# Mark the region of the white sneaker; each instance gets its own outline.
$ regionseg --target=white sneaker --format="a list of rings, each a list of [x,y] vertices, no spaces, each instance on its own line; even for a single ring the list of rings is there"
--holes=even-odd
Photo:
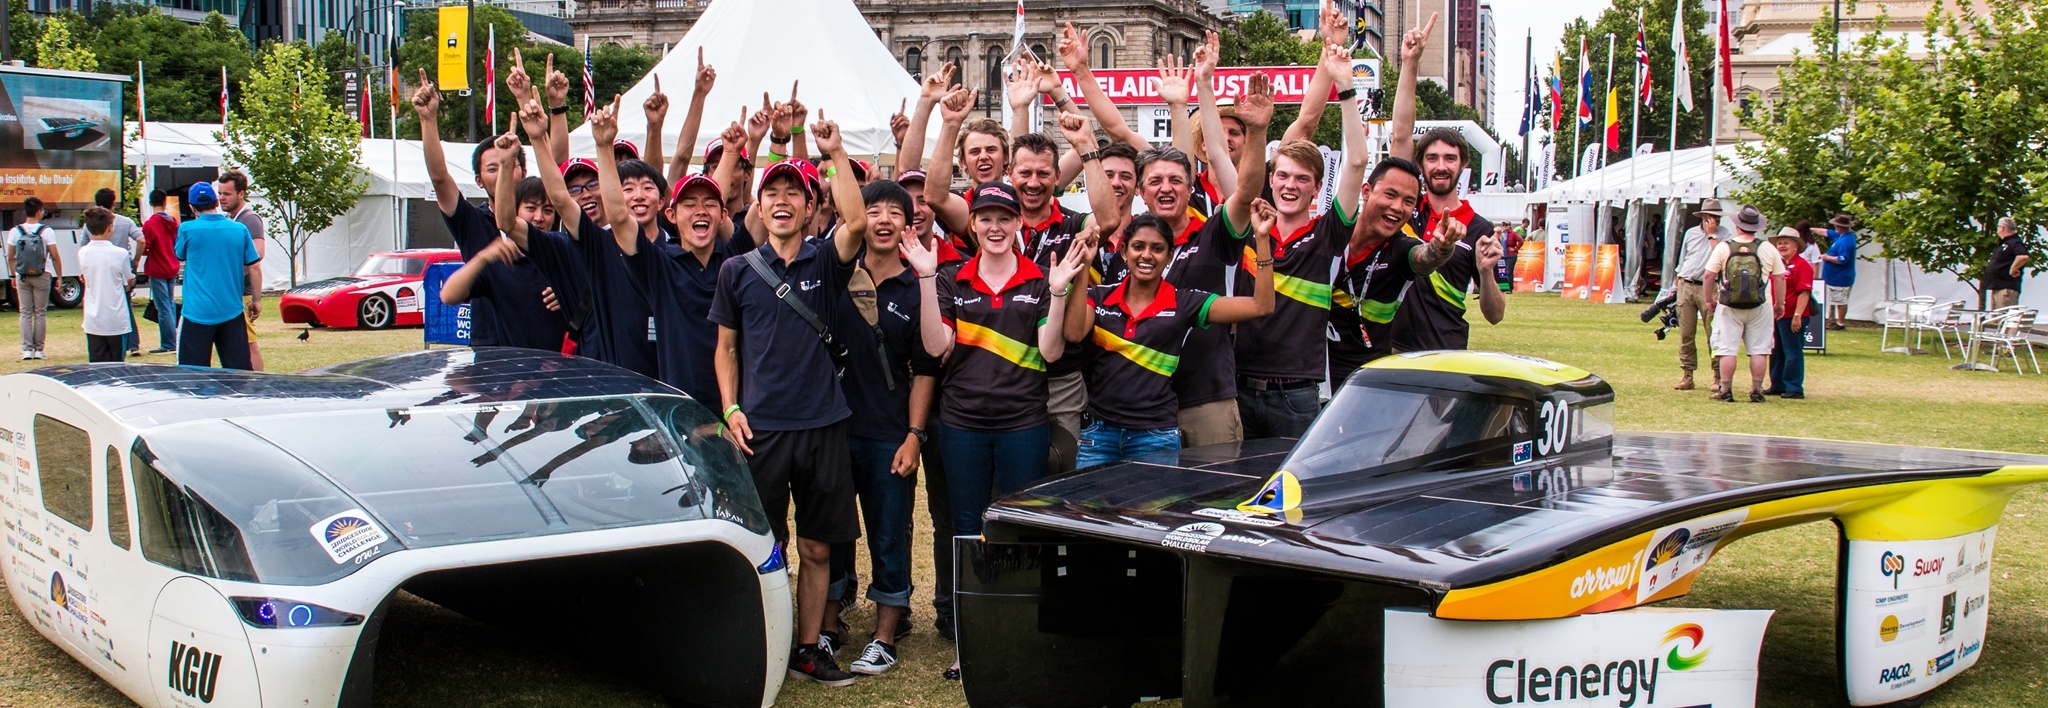
[[[43,349],[37,349],[35,352],[35,358],[39,360],[48,359]]]
[[[887,673],[897,665],[898,659],[894,647],[875,639],[865,646],[860,657],[848,667],[852,673],[872,676]]]
[[[21,361],[28,361],[35,358],[35,354],[34,350],[25,348],[22,351]]]

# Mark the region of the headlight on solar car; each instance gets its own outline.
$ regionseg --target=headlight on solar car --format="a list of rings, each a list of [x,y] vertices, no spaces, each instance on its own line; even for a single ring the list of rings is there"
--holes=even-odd
[[[280,598],[248,597],[235,597],[231,599],[243,621],[250,626],[267,629],[348,626],[361,624],[364,617],[313,604]]]

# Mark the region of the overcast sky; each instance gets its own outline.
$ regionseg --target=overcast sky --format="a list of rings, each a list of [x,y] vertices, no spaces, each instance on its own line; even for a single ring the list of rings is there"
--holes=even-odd
[[[1513,138],[1519,128],[1525,88],[1525,53],[1526,39],[1533,30],[1535,62],[1539,76],[1547,71],[1567,23],[1575,18],[1584,17],[1590,22],[1611,3],[1607,0],[1492,0],[1497,25],[1496,46],[1497,53],[1494,126],[1503,139]],[[1390,31],[1389,37],[1399,36]]]

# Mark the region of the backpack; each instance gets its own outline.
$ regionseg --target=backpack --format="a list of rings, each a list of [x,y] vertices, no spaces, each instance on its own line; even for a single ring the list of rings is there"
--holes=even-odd
[[[1743,242],[1732,239],[1729,243],[1730,251],[1723,268],[1718,299],[1723,304],[1735,309],[1752,309],[1767,303],[1769,283],[1758,249],[1762,242],[1758,241]]]
[[[42,237],[47,227],[37,223],[38,228],[32,235],[28,232],[25,224],[16,228],[21,237],[16,244],[17,261],[14,269],[16,274],[26,277],[44,276],[47,257],[47,245]]]

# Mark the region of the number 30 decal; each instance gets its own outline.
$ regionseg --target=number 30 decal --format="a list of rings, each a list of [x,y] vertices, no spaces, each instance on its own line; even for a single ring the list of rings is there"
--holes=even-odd
[[[1541,423],[1541,433],[1537,439],[1537,450],[1539,455],[1561,454],[1565,449],[1570,431],[1569,403],[1562,401],[1544,401],[1539,412]]]

